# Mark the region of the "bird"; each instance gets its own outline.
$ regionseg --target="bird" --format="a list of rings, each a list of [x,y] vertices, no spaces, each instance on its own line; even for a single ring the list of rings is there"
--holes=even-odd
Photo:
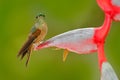
[[[18,55],[16,56],[21,57],[22,60],[26,54],[27,56],[26,67],[29,61],[30,56],[34,48],[34,46],[38,46],[36,45],[42,42],[42,41],[45,37],[47,33],[48,28],[46,23],[45,20],[45,15],[41,13],[40,14],[36,16],[35,21],[35,23],[32,28],[29,34],[28,38],[18,53]]]

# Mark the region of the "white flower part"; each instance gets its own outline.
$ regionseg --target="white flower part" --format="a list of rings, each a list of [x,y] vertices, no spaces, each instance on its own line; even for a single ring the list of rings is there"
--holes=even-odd
[[[120,7],[120,0],[111,0],[112,4],[115,6],[116,6]]]
[[[88,53],[92,52],[97,51],[97,45],[95,44],[93,39],[94,35],[95,32],[93,31],[95,31],[94,28],[85,28],[81,29],[77,29],[66,32],[58,35],[49,39],[50,40],[44,41],[46,42],[44,43],[49,42],[46,47],[56,47],[69,50],[69,51],[74,52],[80,54],[84,53]]]
[[[119,21],[120,21],[120,14],[116,14],[114,17],[114,20]]]
[[[112,67],[108,62],[104,62],[102,65],[101,80],[119,80],[118,77],[117,77],[115,72]]]

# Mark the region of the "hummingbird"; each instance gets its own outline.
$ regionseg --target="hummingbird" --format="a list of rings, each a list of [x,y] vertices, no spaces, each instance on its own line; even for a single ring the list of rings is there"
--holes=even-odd
[[[34,47],[41,43],[42,41],[45,37],[47,33],[48,27],[47,29],[47,25],[44,19],[45,19],[45,15],[43,14],[41,14],[37,15],[35,19],[35,23],[32,28],[30,32],[27,40],[22,47],[18,53],[18,57],[21,57],[22,60],[26,54],[27,56],[26,67],[28,63],[30,58],[30,55],[34,49]]]

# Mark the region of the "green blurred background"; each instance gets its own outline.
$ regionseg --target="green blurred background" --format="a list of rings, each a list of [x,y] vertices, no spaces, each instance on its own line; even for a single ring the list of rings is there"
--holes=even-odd
[[[27,38],[29,32],[31,28],[34,23],[35,17],[38,14],[42,12],[42,13],[46,14],[46,21],[48,25],[49,30],[46,39],[69,30],[80,28],[100,26],[102,23],[104,18],[104,14],[98,6],[96,2],[96,0],[0,0],[0,53],[0,80],[99,80],[100,76],[98,65],[97,55],[96,53],[87,55],[80,55],[70,52],[70,53],[66,61],[67,62],[62,62],[62,58],[63,50],[56,50],[52,48],[46,49],[41,50],[33,53],[28,66],[26,69],[25,64],[25,58],[22,62],[16,56],[19,50]],[[120,44],[120,22],[113,22],[110,33],[107,39],[105,46],[106,55],[110,63],[111,63],[120,79],[120,75]]]

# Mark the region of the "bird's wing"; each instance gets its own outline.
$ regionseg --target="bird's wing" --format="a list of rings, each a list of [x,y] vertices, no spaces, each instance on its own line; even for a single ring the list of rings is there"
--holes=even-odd
[[[18,54],[18,56],[21,56],[21,59],[25,56],[28,51],[29,47],[31,46],[33,42],[36,37],[34,36],[30,36],[23,46],[20,50]]]
[[[41,31],[39,30],[37,30],[37,31],[30,35],[28,39],[20,50],[18,54],[18,56],[21,56],[21,59],[25,56],[28,51],[29,53],[29,49],[32,44],[36,38],[40,35]]]

